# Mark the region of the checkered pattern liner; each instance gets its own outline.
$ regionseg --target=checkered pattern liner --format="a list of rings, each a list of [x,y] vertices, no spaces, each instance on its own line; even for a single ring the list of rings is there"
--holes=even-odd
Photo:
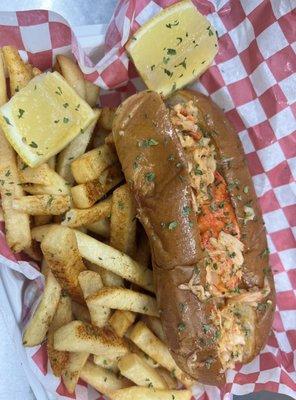
[[[267,345],[253,362],[228,372],[226,385],[222,388],[198,386],[195,391],[195,398],[203,400],[229,398],[227,393],[244,394],[261,390],[268,390],[296,397],[296,242],[295,238],[296,230],[296,101],[295,9],[295,0],[193,0],[199,11],[208,17],[218,32],[219,40],[219,52],[210,68],[193,87],[210,96],[225,112],[234,125],[242,142],[262,210],[267,230],[271,265],[274,273],[277,295],[277,304],[273,329]],[[88,57],[78,43],[66,21],[57,14],[45,11],[0,13],[0,47],[9,44],[17,47],[23,57],[43,70],[51,67],[56,54],[73,52],[87,78],[102,87],[101,105],[117,105],[125,97],[144,87],[125,54],[124,45],[129,37],[140,26],[163,8],[176,2],[175,0],[120,0],[108,28],[105,40],[105,56],[97,62]],[[52,376],[48,362],[45,344],[27,350],[28,362],[46,390],[66,398],[75,398],[80,400],[104,398],[80,380],[75,395],[69,395],[61,382]],[[42,291],[42,283],[37,279],[26,285],[23,312],[23,324],[27,321],[31,313],[33,299]],[[0,251],[7,261],[14,264],[25,258],[20,255],[13,255],[8,248],[2,232],[0,238]]]

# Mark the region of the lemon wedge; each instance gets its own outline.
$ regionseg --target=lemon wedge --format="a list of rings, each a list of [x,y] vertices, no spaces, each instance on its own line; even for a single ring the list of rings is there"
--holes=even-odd
[[[52,73],[48,72],[35,77],[29,82],[27,86],[14,95],[9,102],[4,105],[0,108],[0,125],[4,132],[8,140],[26,164],[32,167],[38,166],[60,151],[74,138],[80,133],[83,132],[96,117],[95,113],[89,105],[82,99],[77,94],[68,84],[60,74],[56,72]]]
[[[142,26],[129,41],[126,46],[126,49],[129,54],[142,78],[149,89],[156,91],[165,96],[189,83],[198,77],[209,67],[218,51],[217,37],[214,29],[206,18],[198,12],[196,8],[190,0],[184,0],[165,9],[158,14]]]

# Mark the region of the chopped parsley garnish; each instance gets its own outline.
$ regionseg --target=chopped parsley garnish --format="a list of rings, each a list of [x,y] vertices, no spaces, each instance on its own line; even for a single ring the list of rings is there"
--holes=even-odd
[[[217,211],[218,208],[216,203],[214,202],[210,204],[210,207],[212,211]]]
[[[153,172],[147,172],[145,175],[145,177],[146,181],[151,182],[153,182],[155,179],[155,173]]]
[[[189,206],[185,205],[187,206],[183,206],[182,212],[182,216],[185,217],[187,217],[190,213],[191,210]]]
[[[211,26],[208,26],[207,28],[209,36],[213,36],[214,34],[211,28]]]
[[[263,273],[266,275],[269,274],[271,270],[269,266],[268,267],[264,267],[263,269]]]
[[[205,60],[204,60],[200,63],[203,64],[207,61]]]
[[[145,139],[138,141],[138,147],[145,148],[158,145],[158,142],[152,138],[147,138],[149,139]]]
[[[171,48],[168,48],[167,50],[167,54],[170,55],[176,55],[176,53],[177,53],[175,49]]]
[[[169,71],[171,70],[165,69],[164,68],[164,73],[168,75],[170,77],[174,76],[173,75],[173,72]]]
[[[261,257],[262,257],[266,256],[270,254],[270,252],[268,248],[264,249],[265,250],[261,253]]]
[[[32,141],[30,141],[32,142],[28,145],[33,148],[38,148],[38,146],[36,142]]]
[[[47,206],[49,207],[53,201],[54,199],[54,198],[51,194],[47,202]]]
[[[194,174],[197,175],[203,175],[203,173],[201,169],[200,169],[198,165],[195,165],[194,170]]]
[[[68,123],[69,122],[69,118],[65,117],[63,119],[63,123]]]
[[[17,110],[19,111],[18,117],[19,119],[22,118],[25,112],[25,110],[21,109]]]
[[[169,230],[174,230],[176,229],[178,225],[177,221],[172,221],[168,223],[167,226]]]
[[[177,45],[178,45],[183,41],[182,37],[177,37],[177,41],[178,41]]]
[[[245,194],[248,194],[249,190],[248,186],[244,186],[243,191]]]
[[[24,163],[23,163],[20,169],[23,171],[24,170],[29,167],[28,166],[28,165]]]
[[[56,124],[59,123],[59,120],[54,120],[55,125]]]
[[[172,87],[172,92],[176,90],[176,83],[175,81]]]
[[[182,322],[178,324],[178,330],[179,332],[183,332],[186,328],[186,326],[184,322]]]
[[[211,328],[210,325],[206,324],[203,324],[203,329],[204,333],[205,333],[209,332]]]
[[[170,29],[173,27],[177,26],[178,24],[179,26],[179,22],[180,21],[176,20],[172,23],[170,23],[166,24],[166,27]]]
[[[10,120],[5,116],[3,116],[4,119],[7,124],[13,126],[10,122]]]
[[[57,89],[59,89],[55,92],[57,95],[61,95],[62,94],[62,90],[61,87],[58,86]]]
[[[84,134],[85,133],[84,129],[81,128],[80,130],[80,134]]]
[[[174,159],[174,155],[170,154],[168,157],[169,162],[170,161],[173,161]]]
[[[118,201],[118,208],[122,210],[124,209],[124,202],[122,201]]]
[[[79,111],[80,105],[81,104],[78,104],[75,109],[75,111]]]
[[[206,369],[210,369],[212,364],[214,361],[215,360],[211,357],[210,357],[206,360],[205,360],[204,364]]]
[[[155,67],[155,64],[154,64],[150,66],[151,71],[153,71]]]
[[[5,174],[6,177],[10,176],[11,174],[10,170],[8,170]]]
[[[64,103],[63,106],[64,108],[68,108],[69,104],[68,103]]]
[[[182,66],[185,70],[187,66],[186,61],[187,58],[185,57],[183,61],[180,63],[174,66],[176,67],[181,66]]]
[[[231,252],[230,254],[229,252],[229,257],[232,258],[233,258],[237,255],[236,254],[235,252]]]

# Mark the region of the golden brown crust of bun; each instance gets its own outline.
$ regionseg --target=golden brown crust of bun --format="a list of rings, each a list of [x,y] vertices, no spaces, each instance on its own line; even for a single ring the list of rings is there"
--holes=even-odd
[[[202,383],[219,385],[224,382],[224,374],[220,373],[221,364],[217,356],[217,333],[211,317],[211,311],[217,308],[217,300],[202,302],[189,290],[181,290],[178,286],[190,280],[196,267],[199,265],[201,284],[205,284],[205,269],[203,265],[204,254],[200,244],[197,222],[192,210],[186,219],[182,214],[183,207],[191,204],[191,191],[184,153],[169,117],[169,111],[158,94],[147,91],[133,96],[126,100],[117,111],[113,128],[114,140],[123,171],[136,200],[139,218],[145,229],[150,241],[157,296],[163,326],[169,348],[179,367]],[[250,175],[246,166],[240,142],[233,128],[221,110],[208,98],[197,92],[181,90],[166,101],[170,105],[193,100],[199,109],[199,123],[211,137],[218,153],[218,166],[228,184],[236,178],[240,181],[239,189],[235,188],[229,193],[239,222],[244,220],[244,205],[251,200],[256,218],[245,225],[241,223],[242,240],[246,249],[243,281],[242,288],[263,287],[264,271],[268,266],[267,244],[263,222]],[[266,342],[272,324],[274,308],[274,285],[272,275],[267,274],[272,293],[264,300],[271,299],[272,305],[257,312],[258,320],[255,346],[253,353],[246,362],[254,358]],[[222,161],[225,157],[230,160],[230,168]],[[249,187],[248,194],[243,191],[244,185]],[[211,326],[205,332],[204,325]]]

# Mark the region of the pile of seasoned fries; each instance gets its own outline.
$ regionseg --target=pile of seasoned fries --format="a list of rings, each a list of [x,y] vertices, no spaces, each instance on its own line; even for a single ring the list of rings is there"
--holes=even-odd
[[[5,222],[7,243],[13,251],[27,253],[33,259],[41,263],[45,281],[45,288],[40,302],[23,335],[24,346],[35,346],[46,340],[50,364],[54,375],[61,377],[68,391],[74,393],[79,377],[102,393],[115,400],[135,399],[187,400],[191,398],[191,390],[179,390],[180,383],[189,388],[194,384],[193,380],[178,368],[167,348],[159,317],[154,293],[149,244],[141,227],[137,225],[135,205],[123,176],[110,133],[115,110],[106,108],[101,109],[95,108],[100,88],[85,80],[77,64],[69,58],[59,54],[54,68],[95,110],[97,119],[84,133],[80,133],[68,146],[46,163],[34,168],[28,167],[18,156],[0,130],[0,172],[1,216]],[[0,53],[0,105],[4,104],[16,92],[20,90],[36,75],[42,73],[36,68],[23,62],[15,48],[6,45]]]

